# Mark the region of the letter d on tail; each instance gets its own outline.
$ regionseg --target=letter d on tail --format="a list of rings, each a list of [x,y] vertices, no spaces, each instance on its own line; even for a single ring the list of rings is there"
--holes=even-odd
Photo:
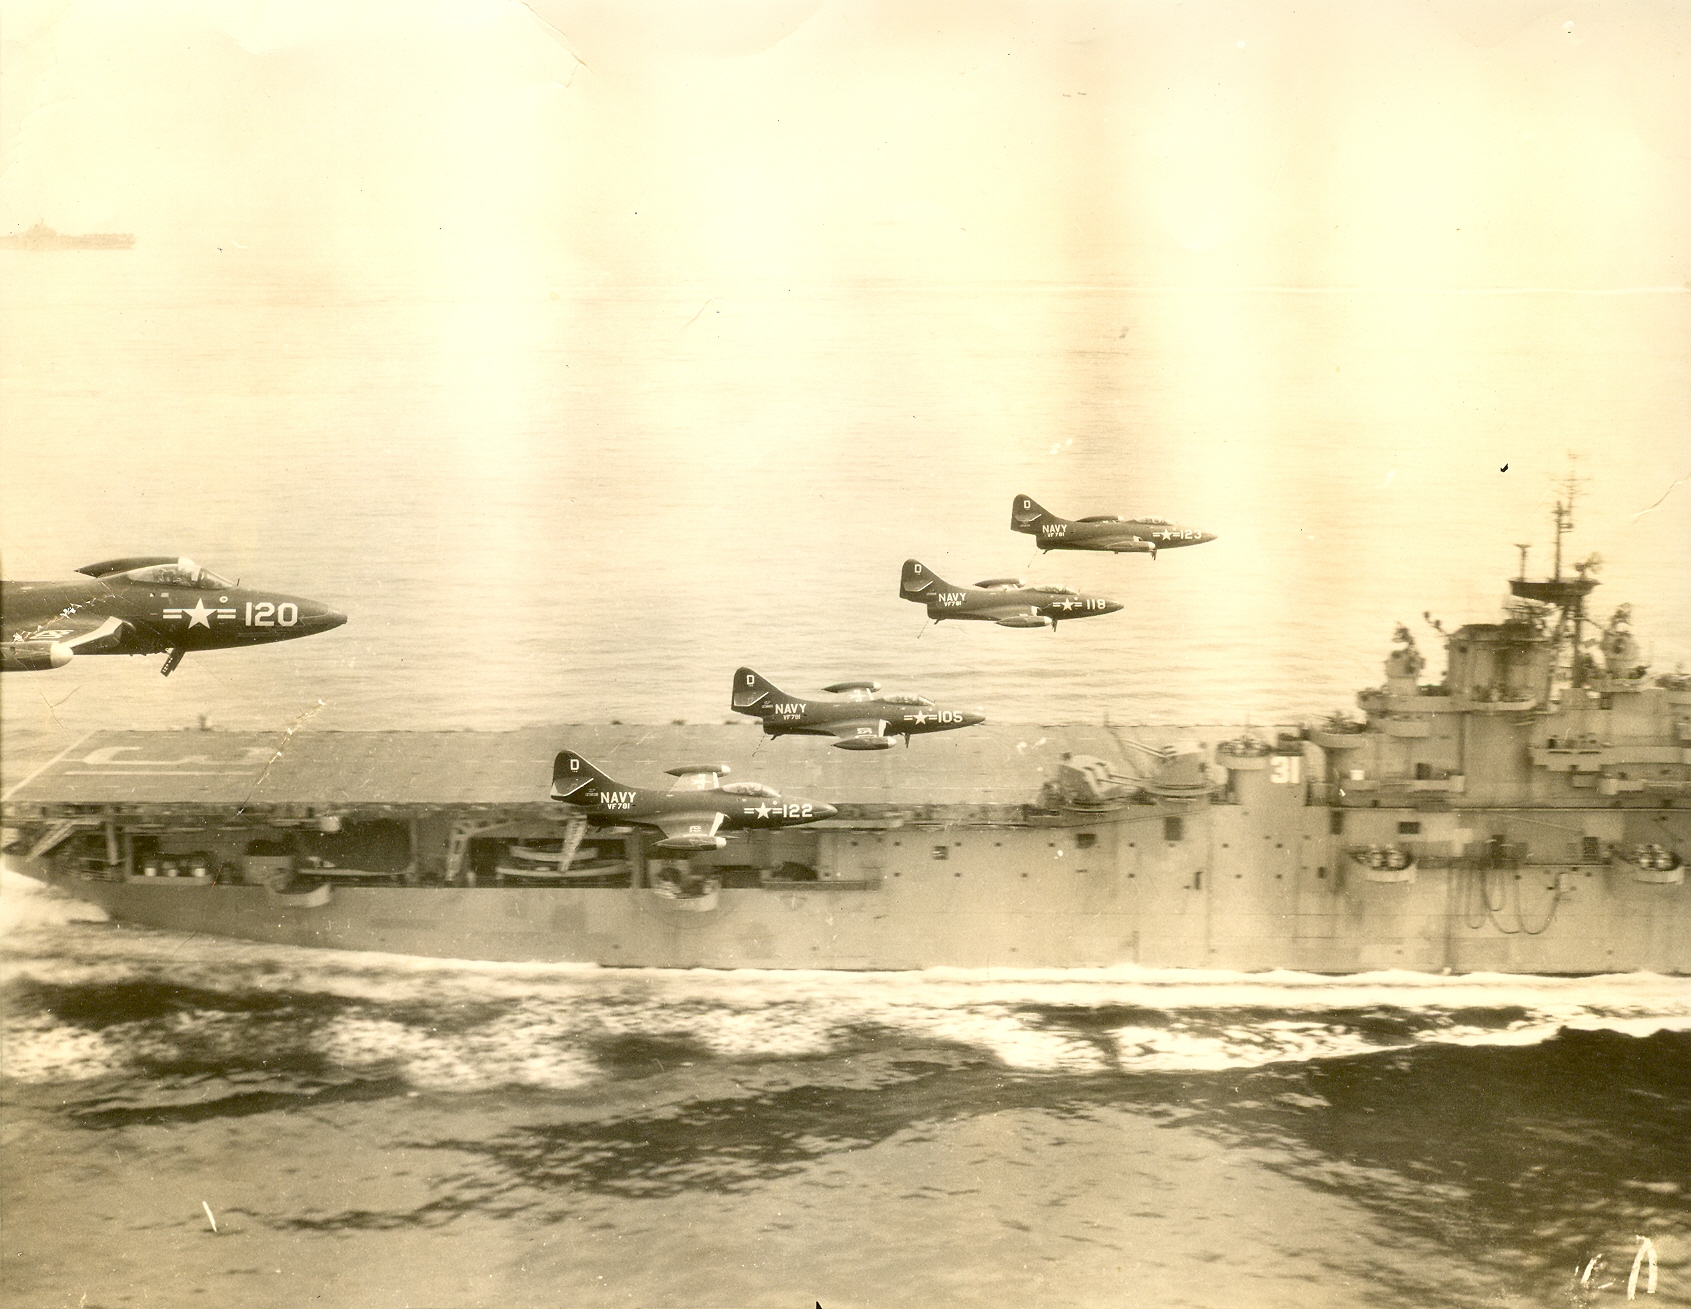
[[[737,712],[762,714],[771,707],[774,699],[790,699],[773,684],[748,667],[741,667],[735,672],[731,696],[731,708]]]
[[[908,559],[903,566],[899,593],[902,598],[927,602],[930,594],[934,589],[945,585],[933,572],[914,559]]]
[[[571,751],[563,750],[555,756],[551,797],[556,800],[567,800],[596,783],[603,787],[613,787],[617,785],[587,760]]]
[[[1012,502],[1011,530],[1036,535],[1040,524],[1049,521],[1058,521],[1036,502],[1027,496],[1017,494]]]

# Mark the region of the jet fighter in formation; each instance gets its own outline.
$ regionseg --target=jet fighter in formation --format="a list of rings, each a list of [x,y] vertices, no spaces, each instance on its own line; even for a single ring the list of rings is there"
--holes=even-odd
[[[1040,551],[1059,549],[1105,551],[1119,553],[1149,553],[1155,561],[1158,550],[1200,544],[1215,540],[1215,535],[1197,529],[1179,526],[1160,518],[1129,519],[1118,516],[1093,516],[1071,521],[1054,516],[1026,495],[1018,495],[1012,501],[1011,530],[1035,536]]]
[[[564,749],[555,757],[551,798],[571,805],[590,820],[654,827],[664,835],[655,848],[691,851],[719,849],[727,843],[718,830],[772,829],[824,820],[837,814],[835,806],[796,799],[786,799],[769,787],[753,782],[721,784],[719,778],[731,770],[724,764],[689,765],[666,770],[677,779],[668,791],[634,787],[614,781],[579,754]]]
[[[981,714],[941,708],[922,696],[903,693],[878,694],[879,684],[872,681],[841,682],[824,688],[829,693],[845,697],[834,701],[811,701],[791,696],[748,667],[739,667],[734,676],[730,706],[735,712],[759,717],[767,736],[798,735],[834,736],[833,747],[848,750],[875,750],[891,748],[897,735],[904,735],[907,746],[912,735],[955,729],[984,722]]]
[[[1055,628],[1058,622],[1112,613],[1124,608],[1120,603],[1104,597],[1084,595],[1064,586],[1029,585],[1016,578],[992,578],[969,587],[947,583],[918,561],[910,558],[903,566],[899,593],[901,598],[926,605],[928,616],[937,622],[951,619],[991,621],[1012,628]]]
[[[78,569],[88,580],[60,582],[7,582],[0,585],[0,671],[41,671],[63,666],[77,655],[131,655],[169,652],[161,671],[167,677],[189,652],[270,643],[325,632],[346,623],[346,615],[317,602],[293,596],[245,589],[184,557],[152,556],[109,560]]]

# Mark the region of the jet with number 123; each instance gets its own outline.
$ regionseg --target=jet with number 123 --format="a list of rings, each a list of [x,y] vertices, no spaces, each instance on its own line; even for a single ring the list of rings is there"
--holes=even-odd
[[[734,676],[730,707],[736,712],[760,717],[763,731],[769,736],[794,735],[835,736],[834,747],[851,751],[889,749],[898,735],[904,735],[907,747],[912,735],[961,728],[985,722],[981,714],[941,708],[922,696],[903,693],[878,694],[879,684],[872,681],[842,682],[824,688],[827,692],[845,697],[834,701],[813,701],[791,696],[748,667],[740,667]]]
[[[565,749],[555,756],[551,798],[574,807],[591,821],[656,827],[664,835],[655,848],[674,850],[712,850],[727,844],[718,830],[773,829],[832,818],[838,810],[831,805],[786,798],[768,786],[753,782],[721,784],[718,776],[731,771],[726,764],[689,765],[666,770],[677,779],[667,791],[635,787],[615,781],[582,756]]]
[[[82,580],[0,582],[0,669],[7,672],[47,670],[64,666],[76,655],[141,655],[169,652],[160,672],[168,676],[189,652],[267,644],[325,632],[346,623],[346,615],[309,599],[243,588],[183,557],[151,556],[109,560],[79,569]]]
[[[1159,550],[1207,543],[1216,539],[1215,535],[1198,529],[1178,526],[1160,518],[1129,519],[1119,516],[1094,516],[1071,521],[1056,517],[1024,494],[1013,498],[1011,530],[1035,536],[1040,551],[1059,549],[1103,551],[1117,553],[1149,553],[1155,561]]]
[[[1104,597],[1084,595],[1064,586],[1030,585],[1017,578],[988,579],[970,587],[947,583],[918,561],[910,558],[903,566],[899,593],[901,598],[926,605],[928,616],[936,621],[967,620],[991,621],[1010,628],[1055,628],[1059,622],[1113,613],[1123,608],[1121,603]]]

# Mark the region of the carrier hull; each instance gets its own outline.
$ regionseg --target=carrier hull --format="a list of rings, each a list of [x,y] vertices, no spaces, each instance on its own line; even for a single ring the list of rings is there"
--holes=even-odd
[[[7,795],[8,866],[102,907],[116,920],[164,930],[290,945],[468,959],[679,968],[846,969],[1146,967],[1346,973],[1384,969],[1577,974],[1638,970],[1691,974],[1691,900],[1676,869],[1639,866],[1629,852],[1686,848],[1691,812],[1677,796],[1609,796],[1556,806],[1467,803],[1461,795],[1340,789],[1322,780],[1359,756],[1284,733],[1252,750],[1205,744],[1227,783],[1207,798],[1159,799],[1154,790],[1089,806],[1066,802],[1051,785],[1067,755],[1101,748],[1110,730],[1004,725],[927,743],[920,769],[796,747],[759,768],[841,801],[841,817],[822,825],[738,836],[723,850],[677,860],[640,829],[572,830],[561,807],[541,798],[551,750],[567,741],[633,776],[679,756],[749,760],[759,738],[745,727],[560,727],[520,733],[298,733],[280,754],[271,739],[228,733],[100,733]],[[578,886],[515,876],[513,854],[541,847],[575,851]],[[1395,862],[1367,856],[1387,847],[1411,852]]]

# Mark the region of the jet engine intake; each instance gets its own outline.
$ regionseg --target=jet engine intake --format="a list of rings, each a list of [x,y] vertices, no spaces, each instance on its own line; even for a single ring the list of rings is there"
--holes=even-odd
[[[0,671],[42,671],[62,667],[70,662],[75,652],[71,646],[59,642],[45,643],[9,642],[0,647]]]

